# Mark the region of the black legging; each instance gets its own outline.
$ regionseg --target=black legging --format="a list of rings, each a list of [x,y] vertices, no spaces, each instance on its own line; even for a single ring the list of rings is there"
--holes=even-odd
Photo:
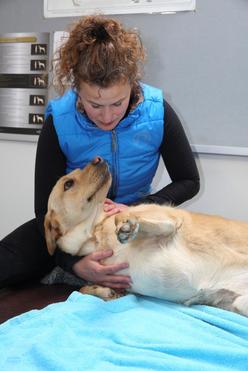
[[[40,233],[37,226],[36,219],[32,219],[19,227],[8,235],[2,240],[0,242],[0,288],[16,284],[27,280],[40,278],[50,271],[55,265],[54,258],[49,255],[47,251],[45,239]]]

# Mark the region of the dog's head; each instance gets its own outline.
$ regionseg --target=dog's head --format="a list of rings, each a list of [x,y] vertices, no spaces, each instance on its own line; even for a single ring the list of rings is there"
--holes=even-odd
[[[103,204],[111,184],[111,175],[109,171],[107,163],[98,156],[82,170],[77,169],[59,179],[52,190],[48,202],[48,209],[44,223],[47,246],[49,252],[52,256],[56,248],[56,241],[62,236],[79,224],[84,222],[89,223],[93,216],[97,217],[97,212],[101,212]]]

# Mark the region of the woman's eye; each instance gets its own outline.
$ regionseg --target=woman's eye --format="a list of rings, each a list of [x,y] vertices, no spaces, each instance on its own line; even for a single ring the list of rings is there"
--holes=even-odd
[[[74,180],[72,179],[67,180],[64,184],[64,191],[66,191],[71,188],[74,184]]]
[[[117,107],[121,106],[122,102],[118,102],[113,104],[115,105],[113,106]]]
[[[91,108],[98,109],[101,107],[98,105],[92,105],[94,104],[90,105],[93,107]]]

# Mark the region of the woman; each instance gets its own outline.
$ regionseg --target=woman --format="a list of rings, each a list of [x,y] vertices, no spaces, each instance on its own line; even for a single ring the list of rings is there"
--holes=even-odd
[[[199,174],[188,141],[178,118],[168,103],[164,101],[161,90],[141,83],[141,71],[144,59],[144,49],[137,32],[126,30],[118,21],[100,16],[90,16],[79,20],[70,31],[69,37],[60,49],[54,70],[55,86],[60,92],[61,96],[49,102],[46,113],[46,120],[39,139],[37,150],[35,176],[35,210],[36,218],[20,227],[0,242],[0,286],[9,285],[23,280],[41,276],[57,265],[85,280],[115,288],[127,288],[130,284],[130,277],[119,274],[120,270],[127,267],[125,262],[111,266],[103,266],[100,261],[113,253],[109,250],[93,253],[84,258],[73,257],[57,250],[54,258],[49,257],[46,249],[43,224],[50,192],[59,177],[78,167],[82,168],[97,155],[107,160],[113,177],[112,186],[105,204],[105,211],[111,214],[119,212],[130,205],[145,202],[178,205],[194,196],[199,191]],[[156,193],[150,194],[150,186],[158,165],[160,155],[161,155],[172,182]],[[65,91],[69,84],[70,89]]]

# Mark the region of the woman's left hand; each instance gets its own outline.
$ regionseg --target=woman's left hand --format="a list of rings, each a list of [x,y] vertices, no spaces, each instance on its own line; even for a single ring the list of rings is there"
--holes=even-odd
[[[106,199],[104,203],[104,213],[105,211],[108,215],[109,216],[116,214],[128,208],[128,206],[124,204],[118,203],[116,203],[111,200],[107,198]]]

